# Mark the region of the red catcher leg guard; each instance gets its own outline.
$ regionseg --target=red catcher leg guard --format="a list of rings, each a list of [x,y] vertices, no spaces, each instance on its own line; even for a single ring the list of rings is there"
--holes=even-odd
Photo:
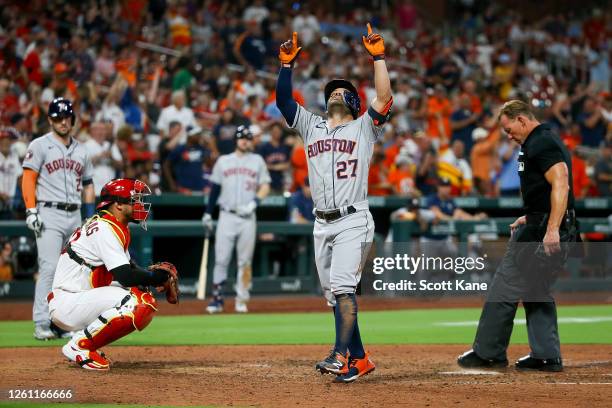
[[[111,309],[104,312],[92,323],[84,330],[85,337],[78,340],[77,345],[82,348],[94,351],[127,335],[137,329],[141,331],[150,323],[157,308],[155,298],[148,292],[142,292],[136,288],[132,288],[130,295],[126,297],[120,306]]]

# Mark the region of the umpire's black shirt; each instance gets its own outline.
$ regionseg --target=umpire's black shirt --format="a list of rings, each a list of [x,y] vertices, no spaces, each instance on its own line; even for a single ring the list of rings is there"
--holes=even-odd
[[[547,124],[541,124],[534,128],[522,145],[518,160],[518,169],[525,214],[540,213],[550,213],[551,207],[550,195],[553,188],[546,179],[544,175],[549,168],[558,162],[565,162],[568,168],[569,180],[569,191],[567,209],[574,209],[573,185],[571,159],[569,152],[560,139]]]

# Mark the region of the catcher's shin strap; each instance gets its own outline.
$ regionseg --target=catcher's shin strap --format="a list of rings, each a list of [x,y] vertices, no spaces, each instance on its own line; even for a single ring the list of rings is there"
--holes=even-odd
[[[327,222],[331,222],[336,220],[346,215],[350,215],[351,214],[356,213],[357,209],[351,205],[346,208],[346,212],[344,215],[340,209],[336,209],[325,211],[315,210],[316,217]]]
[[[87,267],[92,270],[96,267],[89,264],[72,249],[70,244],[68,244],[65,248],[66,252],[70,258],[71,259],[75,262],[79,264]]]

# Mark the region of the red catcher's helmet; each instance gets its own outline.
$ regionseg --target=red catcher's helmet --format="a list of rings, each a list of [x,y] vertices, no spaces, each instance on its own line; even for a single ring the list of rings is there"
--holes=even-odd
[[[138,180],[125,178],[121,179],[114,179],[104,185],[100,193],[101,201],[97,206],[97,209],[101,209],[114,202],[129,204],[133,206],[133,210],[132,217],[134,221],[138,223],[146,230],[146,220],[149,214],[150,207],[151,203],[145,202],[145,197],[151,194],[150,188],[144,183]]]

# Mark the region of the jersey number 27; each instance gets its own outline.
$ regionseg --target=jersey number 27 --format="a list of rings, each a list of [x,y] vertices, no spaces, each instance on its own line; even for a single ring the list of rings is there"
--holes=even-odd
[[[336,170],[336,174],[338,179],[346,179],[350,177],[356,177],[356,173],[358,160],[356,159],[352,159],[347,161],[338,161],[336,164],[337,169]]]

